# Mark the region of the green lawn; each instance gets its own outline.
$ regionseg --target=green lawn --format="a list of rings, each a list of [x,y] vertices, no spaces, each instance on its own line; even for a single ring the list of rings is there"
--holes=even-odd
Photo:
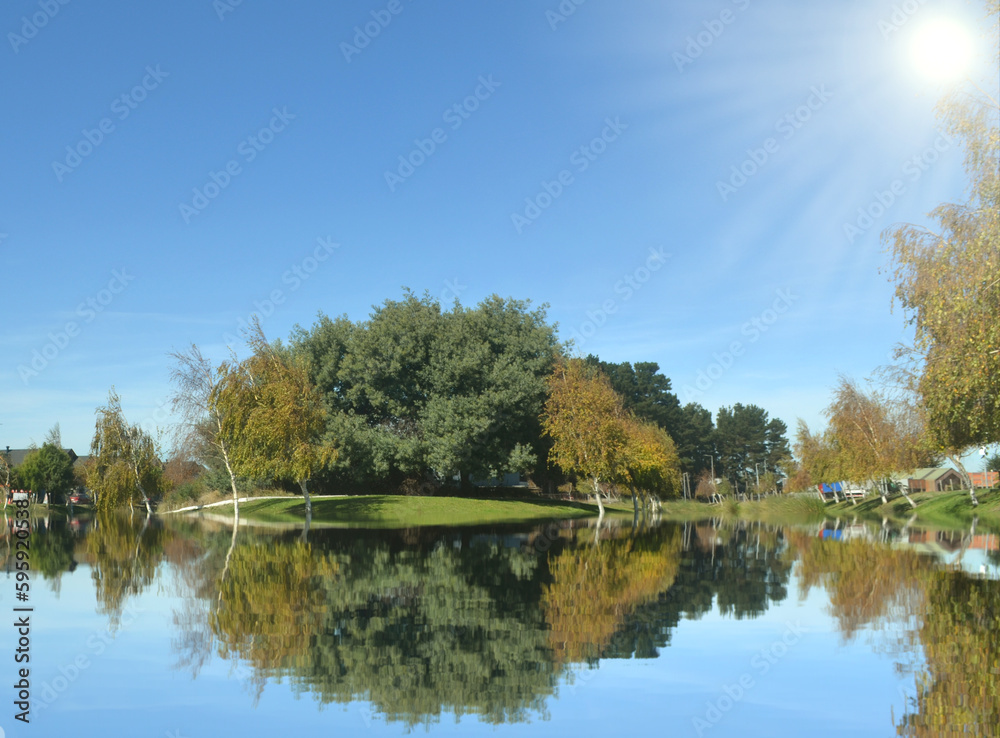
[[[803,495],[767,497],[761,501],[741,502],[737,505],[710,505],[698,502],[679,500],[663,502],[663,518],[681,521],[717,517],[736,517],[749,520],[788,525],[819,522],[826,518],[866,519],[880,522],[885,517],[902,524],[916,514],[919,523],[925,526],[948,529],[966,528],[976,516],[982,524],[992,528],[1000,528],[1000,490],[977,491],[978,507],[972,507],[968,491],[924,492],[911,495],[918,506],[913,509],[904,497],[898,495],[885,504],[877,494],[859,502],[824,503],[814,495]]]
[[[884,517],[899,521],[908,520],[915,514],[918,522],[926,526],[950,529],[967,527],[975,517],[992,528],[1000,525],[1000,490],[978,490],[976,494],[980,504],[974,509],[967,489],[947,492],[920,492],[910,496],[918,506],[914,509],[903,496],[891,498],[888,504],[883,504],[880,496],[872,496],[855,505],[850,502],[826,505],[826,511],[829,516],[880,519]]]
[[[428,526],[457,526],[481,524],[526,522],[558,518],[577,518],[597,516],[597,505],[579,502],[569,502],[530,498],[526,499],[478,499],[447,497],[374,495],[313,499],[312,523],[348,527],[397,528]],[[301,523],[306,515],[302,498],[253,501],[241,504],[240,515],[257,521],[277,523]],[[631,514],[631,505],[619,505],[607,506],[610,514],[626,512]]]

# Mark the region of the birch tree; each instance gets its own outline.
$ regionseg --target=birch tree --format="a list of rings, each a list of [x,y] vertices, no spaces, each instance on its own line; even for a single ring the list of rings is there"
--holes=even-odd
[[[230,456],[229,445],[223,432],[224,408],[211,401],[232,364],[226,362],[216,369],[201,352],[198,346],[192,343],[188,350],[169,354],[176,362],[169,375],[177,387],[171,401],[173,409],[181,415],[177,439],[179,448],[199,447],[206,444],[218,452],[229,476],[235,515],[238,522],[239,504],[236,477]]]
[[[219,419],[219,441],[226,445],[231,465],[237,475],[261,478],[287,478],[295,481],[302,492],[305,504],[307,523],[311,518],[312,507],[307,484],[314,474],[335,458],[336,450],[320,441],[325,429],[326,419],[321,396],[309,380],[306,369],[294,360],[279,346],[268,343],[256,321],[251,329],[248,341],[253,354],[242,362],[224,364],[217,384],[210,395],[210,407]]]
[[[609,381],[603,374],[586,366],[582,360],[572,359],[559,364],[549,379],[549,394],[542,417],[543,433],[553,440],[548,458],[566,472],[580,474],[590,481],[600,517],[604,515],[600,484],[620,479],[624,469],[625,455],[628,438],[624,423],[625,415],[621,397],[613,390]]]
[[[669,434],[657,425],[652,423],[644,423],[633,417],[624,419],[624,426],[627,439],[622,466],[622,479],[628,486],[632,496],[634,515],[638,516],[638,491],[649,495],[662,494],[669,497],[677,497],[680,489],[680,463],[676,447]]]
[[[852,380],[841,376],[831,404],[825,411],[830,420],[830,430],[837,452],[840,470],[851,480],[879,486],[884,502],[887,498],[886,479],[896,472],[908,471],[934,462],[933,454],[929,451],[924,427],[916,408],[903,402],[894,402],[878,391],[865,392]],[[904,493],[912,507],[916,504]]]
[[[996,97],[995,64],[985,88],[968,81],[939,103],[938,112],[947,133],[961,142],[965,152],[965,167],[969,186],[967,203],[943,203],[931,213],[932,226],[905,224],[889,229],[882,235],[891,259],[890,274],[896,287],[895,299],[914,328],[913,343],[899,348],[896,357],[905,359],[904,370],[908,387],[917,393],[926,409],[929,431],[937,445],[967,477],[960,458],[968,448],[1000,441],[1000,310],[1000,105]],[[987,5],[994,55],[999,48],[997,26],[1000,3],[992,0]]]
[[[88,477],[88,483],[95,493],[97,509],[102,511],[114,509],[127,503],[131,509],[137,494],[141,499],[148,515],[153,514],[149,497],[160,495],[163,485],[162,466],[159,460],[156,443],[152,437],[138,425],[130,424],[124,416],[119,396],[113,387],[109,392],[107,405],[98,408],[94,437],[91,446],[92,465]]]

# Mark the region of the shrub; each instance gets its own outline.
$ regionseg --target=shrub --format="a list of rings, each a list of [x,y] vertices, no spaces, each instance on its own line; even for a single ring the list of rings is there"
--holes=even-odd
[[[164,495],[161,505],[169,509],[184,507],[196,503],[206,491],[206,488],[200,480],[195,480],[182,483],[174,487]]]

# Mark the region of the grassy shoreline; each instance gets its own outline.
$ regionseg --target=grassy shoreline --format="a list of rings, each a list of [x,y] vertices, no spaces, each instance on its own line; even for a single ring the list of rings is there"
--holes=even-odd
[[[329,498],[319,497],[312,500],[312,524],[350,527],[399,528],[531,522],[545,520],[597,517],[597,505],[587,503],[531,498],[497,499],[384,495],[357,496]],[[305,517],[305,507],[301,498],[250,500],[240,505],[240,516],[265,523],[302,523]],[[608,515],[631,514],[631,506],[616,504],[606,506]]]
[[[967,489],[950,492],[922,492],[910,496],[918,505],[914,509],[904,497],[898,496],[884,504],[879,496],[871,497],[855,504],[851,502],[827,503],[812,495],[776,496],[757,501],[711,505],[688,501],[668,501],[663,504],[663,517],[669,519],[686,520],[709,517],[730,517],[779,524],[801,524],[818,523],[826,519],[866,519],[881,523],[884,518],[902,524],[916,517],[915,522],[930,528],[966,529],[976,517],[979,524],[1000,529],[1000,490],[981,490],[977,492],[979,507],[973,507]]]
[[[1000,530],[1000,490],[980,490],[977,494],[980,504],[974,509],[967,491],[917,493],[911,496],[918,505],[914,509],[901,495],[884,504],[878,495],[858,502],[826,503],[809,494],[774,496],[755,501],[737,503],[731,500],[715,505],[689,500],[669,500],[662,504],[662,519],[683,522],[718,518],[741,519],[781,525],[817,524],[827,519],[860,519],[881,523],[884,518],[901,525],[911,520],[925,527],[951,529],[966,529],[976,517],[979,524]],[[544,520],[594,518],[598,513],[597,506],[591,502],[556,500],[534,497],[434,497],[391,495],[313,497],[313,524],[323,526],[389,528],[515,523],[527,523]],[[241,518],[261,523],[300,524],[305,520],[305,509],[301,496],[248,499],[240,504]],[[627,499],[605,505],[607,516],[632,516],[632,503]],[[224,515],[227,500],[211,506]],[[209,506],[186,512],[196,514],[209,511]]]

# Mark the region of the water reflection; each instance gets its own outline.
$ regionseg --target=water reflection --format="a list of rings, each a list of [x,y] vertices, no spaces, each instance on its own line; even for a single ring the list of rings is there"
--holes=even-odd
[[[901,670],[913,671],[914,687],[907,713],[896,720],[898,736],[997,735],[1000,731],[1000,582],[971,576],[955,566],[943,569],[923,545],[928,539],[947,540],[961,548],[977,544],[976,532],[949,534],[918,531],[909,536],[905,530],[896,540],[910,546],[893,548],[859,536],[843,542],[824,540],[794,532],[790,538],[798,550],[802,597],[812,586],[823,586],[828,592],[831,610],[845,639],[853,638],[861,629],[895,628],[876,644],[893,648]],[[923,663],[914,666],[914,657],[922,647]],[[991,541],[977,540],[991,547]]]
[[[926,589],[927,608],[919,634],[927,660],[927,669],[918,674],[916,699],[912,712],[904,716],[898,726],[898,734],[908,736],[971,735],[997,735],[1000,731],[1000,589],[996,581],[974,580],[961,573],[937,572],[929,577]]]
[[[178,537],[194,542],[174,562],[187,589],[187,609],[176,614],[178,664],[196,673],[213,653],[252,666],[252,691],[258,697],[269,681],[289,680],[297,690],[327,704],[366,699],[388,718],[411,724],[435,720],[444,712],[475,715],[493,724],[546,716],[546,702],[576,671],[608,658],[655,657],[682,617],[696,617],[717,606],[721,613],[741,618],[758,616],[773,602],[785,599],[791,565],[781,531],[760,526],[662,525],[652,529],[606,528],[600,534],[567,525],[532,529],[392,532],[313,531],[307,544],[291,533],[266,535],[242,529],[224,553],[228,531],[176,530]]]
[[[567,522],[537,527],[393,531],[313,530],[307,543],[295,531],[279,532],[178,519],[108,516],[85,522],[35,520],[31,540],[36,570],[57,590],[61,578],[80,564],[88,566],[99,608],[113,631],[130,599],[170,573],[184,604],[175,611],[172,644],[177,666],[195,677],[216,657],[244,667],[252,702],[272,683],[285,682],[322,705],[365,700],[386,718],[409,726],[436,722],[442,714],[471,715],[494,725],[543,718],[562,685],[610,659],[657,658],[683,622],[714,611],[735,621],[756,618],[797,590],[801,599],[820,589],[842,639],[852,642],[862,634],[871,646],[893,658],[911,685],[906,713],[893,716],[898,735],[994,735],[1000,725],[1000,584],[940,563],[954,549],[960,559],[979,547],[997,564],[996,541],[974,530],[950,534],[862,525],[805,530],[720,520],[633,529],[627,526],[596,531]]]

